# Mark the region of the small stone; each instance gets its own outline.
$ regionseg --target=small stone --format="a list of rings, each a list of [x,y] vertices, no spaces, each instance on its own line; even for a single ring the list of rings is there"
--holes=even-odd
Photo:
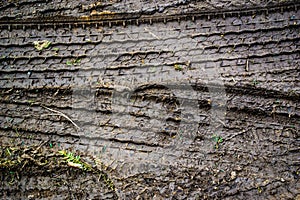
[[[235,173],[237,172],[233,171],[231,173],[231,178],[232,180],[236,179],[237,174]]]

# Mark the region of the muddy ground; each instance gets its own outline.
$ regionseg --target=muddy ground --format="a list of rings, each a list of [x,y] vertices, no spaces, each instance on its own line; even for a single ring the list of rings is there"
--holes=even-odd
[[[0,195],[5,199],[300,199],[300,172],[299,133],[300,104],[299,59],[300,14],[298,1],[133,1],[62,1],[15,0],[0,2],[0,102],[1,173]]]

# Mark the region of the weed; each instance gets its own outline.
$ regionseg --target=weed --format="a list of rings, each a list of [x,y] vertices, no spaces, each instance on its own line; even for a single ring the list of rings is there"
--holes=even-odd
[[[108,176],[107,174],[100,174],[99,177],[100,180],[102,178],[107,186],[112,190],[116,189],[115,188],[115,186],[113,182]]]
[[[79,168],[85,171],[92,171],[93,169],[91,165],[86,163],[82,161],[81,160],[80,156],[75,156],[73,153],[65,151],[66,150],[60,150],[62,151],[58,151],[63,157],[63,159],[65,159],[68,165],[68,166],[72,167]],[[107,174],[100,172],[99,173],[99,181],[100,179],[104,180],[105,184],[112,190],[114,190],[115,187],[113,181],[109,178]]]
[[[77,59],[68,60],[66,63],[68,66],[76,65],[80,64],[81,60],[82,59],[75,58]]]
[[[220,145],[223,141],[223,138],[221,136],[213,135],[213,137],[212,138],[215,143],[215,148],[218,149],[219,147],[219,143]]]
[[[183,69],[183,67],[181,65],[177,64],[175,64],[174,67],[174,69],[178,71],[182,71]]]
[[[66,64],[70,66],[71,65],[73,65],[73,62],[71,61],[67,61]]]
[[[53,52],[54,50],[54,55],[58,55],[59,49],[60,48],[52,48]]]
[[[6,148],[6,156],[11,156],[11,153],[9,148]]]
[[[34,46],[37,50],[42,51],[44,49],[48,48],[51,44],[51,42],[46,40],[41,40],[43,41],[35,41],[33,42]]]
[[[27,103],[31,105],[30,106],[34,104],[35,102],[35,100],[27,100]]]
[[[75,156],[73,153],[65,151],[66,150],[63,150],[59,151],[59,154],[63,156],[63,157],[66,161],[69,166],[82,169],[87,171],[91,171],[92,168],[91,165],[88,164],[82,161],[81,160],[80,156]]]
[[[99,181],[100,179],[113,191],[115,187],[111,178],[103,171],[93,167],[89,164],[83,161],[81,157],[69,151],[65,150],[57,151],[51,147],[56,146],[51,142],[44,142],[37,146],[21,146],[23,147],[15,146],[1,146],[0,151],[0,168],[1,172],[8,184],[13,184],[19,179],[21,174],[28,169],[44,169],[44,171],[55,169],[65,166],[66,164],[70,167],[74,167],[86,172],[94,174],[99,175]],[[42,148],[44,144],[46,148]]]
[[[253,79],[252,82],[253,85],[255,86],[259,84],[260,83],[256,80],[258,79]]]
[[[262,188],[259,186],[257,187],[258,193],[262,193]]]
[[[102,147],[102,151],[100,152],[105,153],[107,146],[106,145]]]

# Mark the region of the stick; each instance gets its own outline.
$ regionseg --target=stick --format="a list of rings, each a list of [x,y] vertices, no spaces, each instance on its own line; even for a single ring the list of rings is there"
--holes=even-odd
[[[243,130],[239,132],[235,133],[230,136],[226,138],[223,139],[229,140],[237,136],[247,132],[248,131],[250,130],[248,128],[247,130]]]
[[[149,35],[150,34],[157,39],[161,39],[159,37],[146,28],[143,29],[147,31],[148,31]]]
[[[66,115],[63,113],[59,111],[53,109],[47,108],[49,107],[41,106],[44,108],[52,112],[56,113],[70,121],[74,126],[80,130],[80,127],[71,119]]]

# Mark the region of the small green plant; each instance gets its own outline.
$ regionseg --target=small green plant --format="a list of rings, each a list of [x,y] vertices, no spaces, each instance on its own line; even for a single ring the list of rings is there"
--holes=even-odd
[[[220,144],[223,142],[223,138],[220,136],[214,135],[212,138],[215,143],[215,148],[218,149],[219,148],[219,144]]]
[[[46,40],[41,40],[43,41],[35,41],[33,42],[34,46],[37,50],[42,51],[44,49],[48,48],[51,44],[51,42]]]
[[[58,151],[60,155],[64,156],[63,157],[66,161],[68,165],[69,166],[82,169],[87,171],[91,171],[92,168],[91,165],[88,164],[82,161],[81,160],[80,156],[75,156],[73,153],[65,151],[66,150],[60,150],[62,151]]]
[[[27,100],[27,103],[31,105],[35,103],[35,100]]]
[[[77,59],[68,60],[66,63],[68,66],[76,65],[80,64],[81,60],[82,59],[75,58]]]
[[[102,147],[102,151],[100,152],[105,153],[106,152],[107,146],[106,145]]]
[[[55,47],[57,48],[52,48],[53,52],[54,50],[54,55],[58,55],[59,49],[60,48]]]
[[[182,71],[183,69],[183,67],[181,65],[177,64],[175,64],[174,67],[174,69],[178,71]]]
[[[260,186],[257,187],[258,193],[262,193],[263,190],[262,189]]]
[[[255,86],[259,84],[260,83],[256,80],[258,79],[253,79],[252,84]]]

